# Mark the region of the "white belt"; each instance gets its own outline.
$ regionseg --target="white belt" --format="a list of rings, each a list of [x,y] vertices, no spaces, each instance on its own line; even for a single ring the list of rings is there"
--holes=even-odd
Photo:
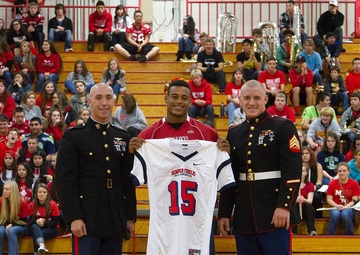
[[[244,181],[253,181],[270,179],[281,178],[281,171],[267,171],[269,172],[265,172],[253,173],[255,172],[249,173],[240,173],[239,176],[239,180]]]

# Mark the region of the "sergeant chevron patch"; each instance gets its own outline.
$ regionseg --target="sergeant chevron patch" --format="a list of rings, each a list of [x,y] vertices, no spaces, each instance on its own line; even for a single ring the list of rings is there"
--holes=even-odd
[[[299,141],[295,135],[295,133],[289,140],[289,149],[294,152],[300,152],[300,145]]]

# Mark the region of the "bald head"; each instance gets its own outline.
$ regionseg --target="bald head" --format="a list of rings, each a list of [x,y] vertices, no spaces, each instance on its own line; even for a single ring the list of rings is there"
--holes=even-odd
[[[251,119],[256,118],[260,115],[266,110],[265,106],[268,100],[268,98],[264,89],[260,82],[256,80],[250,80],[245,83],[242,87],[240,91],[240,95],[239,98],[240,104],[246,116],[246,117]]]
[[[265,90],[260,82],[256,80],[250,80],[246,82],[245,82],[240,91],[240,96],[241,94],[241,92],[247,89],[258,89],[262,91],[264,96],[266,95],[266,94]]]
[[[92,110],[91,117],[96,121],[100,123],[105,123],[109,122],[111,117],[112,109],[115,103],[114,97],[114,93],[111,87],[108,85],[104,83],[98,83],[93,86],[90,91],[90,96],[88,100],[89,104],[90,105]]]

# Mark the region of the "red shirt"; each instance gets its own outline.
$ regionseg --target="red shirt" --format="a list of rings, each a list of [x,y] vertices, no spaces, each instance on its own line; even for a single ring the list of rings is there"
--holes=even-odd
[[[20,206],[18,216],[18,218],[27,218],[29,216],[28,211],[28,204],[25,200],[21,199],[20,200]],[[0,209],[1,211],[2,201],[2,197],[0,197]]]
[[[289,71],[289,76],[292,87],[300,87],[302,90],[302,92],[305,92],[305,87],[311,87],[313,82],[313,73],[308,67],[308,74],[304,76],[303,76],[297,71],[298,70],[294,68]]]
[[[32,191],[31,187],[29,190],[26,186],[26,183],[21,181],[18,183],[20,196],[27,202],[28,205],[31,201],[32,203]],[[27,212],[28,214],[28,209],[26,210]]]
[[[100,28],[104,30],[104,32],[110,32],[112,27],[112,17],[110,13],[105,10],[103,14],[103,15],[100,16],[96,11],[90,14],[89,19],[89,31],[92,32],[96,32],[96,29]]]
[[[351,95],[354,91],[355,90],[360,90],[360,73],[355,73],[354,70],[351,70],[348,75],[347,75],[345,80],[346,88],[348,92],[348,95]]]
[[[52,126],[50,125],[45,132],[50,135],[52,136],[55,141],[58,141],[62,139],[63,131],[60,130],[58,126]]]
[[[29,216],[36,215],[36,219],[43,218],[45,218],[45,206],[42,205],[38,206],[37,211],[38,212],[34,212],[34,202],[32,202],[29,204],[29,208],[28,212]],[[55,216],[60,216],[60,212],[57,203],[52,200],[50,202],[50,211],[49,215],[52,216],[57,217]],[[47,219],[44,220],[50,221],[51,219],[49,218]]]
[[[206,105],[211,105],[212,103],[212,92],[210,84],[203,78],[202,78],[200,86],[194,85],[196,84],[192,81],[189,82],[190,88],[191,88],[191,92],[192,104],[195,105],[195,100],[199,100],[197,99],[204,100],[206,103]]]
[[[311,182],[307,182],[309,183],[306,183],[304,187],[300,189],[300,193],[304,198],[308,198],[308,195],[310,192],[314,192],[315,190],[314,184]]]
[[[9,119],[7,120],[11,120],[13,115],[14,110],[16,106],[16,104],[14,99],[10,94],[9,96],[6,100],[5,103],[2,103],[2,96],[0,96],[0,113],[4,115]]]
[[[240,95],[240,90],[243,84],[239,85],[239,86],[234,83],[230,82],[226,84],[225,93],[227,95],[231,95],[231,98],[238,98]],[[228,104],[228,101],[227,102]]]
[[[36,99],[35,105],[37,105],[41,110],[43,117],[46,111],[47,113],[50,110],[52,102],[52,99],[49,99],[49,98],[46,100],[45,109],[42,109],[41,105],[42,103],[42,98],[40,94]]]
[[[276,70],[274,74],[270,74],[268,70],[264,70],[266,71],[261,72],[258,77],[258,81],[265,84],[267,89],[270,90],[277,90],[281,89],[281,84],[286,84],[286,80],[284,72],[277,70]]]
[[[147,139],[153,139],[172,138],[180,140],[203,140],[216,142],[219,136],[213,128],[191,118],[189,116],[186,121],[182,124],[180,128],[176,130],[166,122],[165,118],[160,120],[151,126],[141,132],[138,136]]]
[[[26,26],[27,27],[31,25],[31,26],[35,27],[39,25],[43,25],[44,23],[44,16],[40,13],[38,12],[34,15],[36,16],[31,16],[29,12],[27,13],[25,13],[22,17],[22,24]]]
[[[349,202],[352,201],[352,197],[355,196],[359,196],[360,194],[360,190],[358,182],[350,178],[349,178],[347,182],[348,183],[342,184],[342,190],[339,184],[339,180],[332,180],[329,184],[326,194],[332,196],[335,203],[344,205]]]
[[[131,34],[132,39],[137,43],[140,44],[144,41],[146,35],[150,35],[152,33],[151,29],[147,24],[143,23],[141,24],[140,28],[136,28],[135,24],[134,22],[131,26],[126,28],[126,34]]]
[[[50,56],[46,56],[45,53],[41,53],[37,55],[36,62],[36,66],[37,72],[43,74],[49,72],[47,73],[54,74],[58,74],[60,71],[61,66],[60,61],[60,57],[58,54],[52,53],[51,52]]]
[[[267,112],[271,115],[277,116],[283,118],[288,119],[295,123],[296,122],[296,118],[293,110],[287,105],[285,105],[283,110],[282,111],[278,111],[275,104],[267,109]]]
[[[17,125],[15,121],[13,121],[10,127],[9,128],[9,129],[14,128],[18,129],[19,133],[19,136],[26,134],[29,134],[30,132],[30,126],[25,120],[23,124],[19,125]]]
[[[14,55],[12,51],[5,51],[1,53],[0,54],[0,68],[3,69],[6,67],[8,67],[7,64],[8,61],[14,61]]]

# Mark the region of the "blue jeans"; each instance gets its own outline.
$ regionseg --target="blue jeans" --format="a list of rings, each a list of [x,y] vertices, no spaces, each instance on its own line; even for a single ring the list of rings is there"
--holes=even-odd
[[[40,50],[42,48],[43,40],[44,42],[44,37],[43,28],[39,29],[36,27],[35,26],[35,31],[31,33],[31,34],[34,39],[38,44],[38,49]]]
[[[40,243],[44,243],[44,240],[46,240],[54,238],[58,235],[57,228],[42,228],[38,225],[35,223],[30,226],[30,234],[33,238],[34,250],[35,251],[37,252]]]
[[[345,230],[345,235],[354,235],[354,228],[353,221],[354,213],[352,208],[348,208],[341,211],[337,210],[338,209],[332,210],[330,212],[330,217],[328,231],[327,235],[335,235],[336,229],[339,223],[340,219],[341,219],[343,225]]]
[[[67,87],[72,94],[76,94],[76,88],[75,84],[71,81],[70,80],[66,80],[65,83],[65,87]],[[94,84],[88,84],[90,85],[86,85],[86,91],[89,92],[90,92],[90,90]]]
[[[1,76],[0,78],[4,79],[6,83],[7,87],[12,84],[12,72],[10,71],[5,71],[3,74],[2,78]]]
[[[229,125],[234,123],[234,112],[237,107],[236,106],[233,102],[230,102],[226,107],[225,111],[228,117],[229,123]]]
[[[317,84],[322,85],[323,84],[322,77],[320,73],[316,73],[315,75],[314,73],[313,82],[314,83],[319,83]]]
[[[52,81],[54,86],[55,91],[57,91],[57,84],[59,80],[59,75],[55,73],[53,73],[49,75],[47,80],[46,79],[44,74],[40,73],[39,73],[37,77],[36,90],[36,92],[41,92],[43,85],[45,82],[46,81]]]
[[[344,92],[343,92],[335,94],[331,94],[330,96],[331,102],[331,106],[336,106],[340,104],[341,101],[342,105],[342,111],[344,112],[348,107],[348,95],[346,91]]]
[[[4,226],[0,226],[0,254],[3,254],[3,249],[5,236],[7,237],[8,241],[8,254],[11,255],[17,255],[18,253],[18,239],[26,236],[27,230],[26,226],[13,226],[9,228],[7,233],[6,234],[6,229]]]
[[[182,37],[180,38],[178,38],[178,50],[181,51],[185,52],[186,53],[191,53],[193,50],[194,46],[194,42],[189,38],[185,39]]]
[[[280,228],[272,231],[262,233],[258,233],[254,230],[249,234],[240,233],[236,231],[235,234],[237,255],[290,255],[290,235],[289,231],[284,228]]]
[[[201,107],[196,107],[195,105],[191,105],[188,110],[188,113],[189,117],[195,118],[197,116],[207,116],[207,120],[212,121],[214,120],[214,109],[212,105],[208,105]]]
[[[259,75],[261,72],[262,71],[258,71],[255,69],[246,69],[248,70],[244,70],[244,77],[246,81],[251,80],[257,80]]]
[[[67,30],[56,32],[54,28],[50,28],[48,36],[49,41],[53,42],[56,41],[65,41],[65,50],[68,49],[70,49],[72,45],[72,35],[71,30]]]

